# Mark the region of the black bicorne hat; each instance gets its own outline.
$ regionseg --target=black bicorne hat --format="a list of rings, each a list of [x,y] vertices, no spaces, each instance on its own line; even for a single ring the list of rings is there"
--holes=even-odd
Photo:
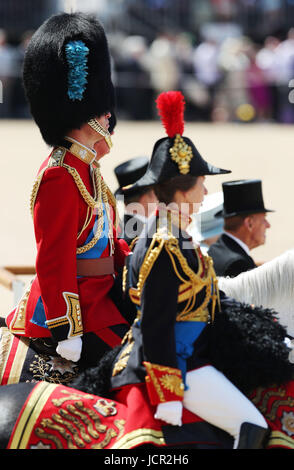
[[[115,167],[114,172],[116,176],[119,186],[119,188],[115,191],[115,195],[123,194],[122,187],[130,185],[134,183],[142,177],[145,173],[148,167],[149,159],[146,155],[141,157],[137,157],[129,160]]]
[[[223,210],[217,213],[215,217],[222,217],[226,218],[241,215],[260,213],[274,212],[273,210],[265,209],[262,192],[262,182],[258,179],[253,179],[251,180],[243,180],[229,181],[222,183],[224,202]]]
[[[70,130],[79,128],[93,118],[98,117],[114,109],[114,90],[111,78],[110,56],[107,41],[103,27],[97,19],[89,15],[78,13],[61,13],[51,17],[41,25],[32,37],[25,54],[23,70],[24,87],[32,115],[37,124],[46,143],[51,146],[58,145],[64,137]]]
[[[168,91],[160,94],[156,101],[160,116],[168,137],[161,138],[155,143],[149,165],[145,174],[135,183],[122,189],[125,194],[143,187],[157,184],[168,180],[176,176],[188,174],[194,176],[214,175],[230,173],[231,171],[215,167],[204,160],[191,140],[187,137],[183,137],[184,123],[184,98],[181,92],[177,91]]]

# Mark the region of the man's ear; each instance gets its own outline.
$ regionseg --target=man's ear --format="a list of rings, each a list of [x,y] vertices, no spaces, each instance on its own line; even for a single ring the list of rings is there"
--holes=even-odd
[[[253,224],[253,220],[251,216],[250,215],[245,218],[244,217],[244,222],[243,222],[246,228],[250,231],[252,230]]]

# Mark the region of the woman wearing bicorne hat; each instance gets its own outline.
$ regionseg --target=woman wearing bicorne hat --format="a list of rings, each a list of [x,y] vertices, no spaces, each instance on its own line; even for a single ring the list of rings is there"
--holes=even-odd
[[[149,218],[146,231],[138,238],[132,254],[128,256],[124,273],[124,288],[137,308],[137,317],[124,339],[120,351],[114,351],[115,357],[111,367],[111,396],[128,407],[128,418],[123,435],[116,444],[117,448],[130,448],[145,444],[165,445],[182,444],[196,445],[204,439],[205,421],[227,433],[231,437],[234,448],[260,448],[268,431],[267,422],[250,400],[219,370],[212,364],[211,356],[217,357],[221,369],[224,354],[220,354],[217,344],[213,344],[214,354],[211,353],[211,330],[223,312],[237,316],[248,308],[253,319],[255,310],[252,306],[243,307],[218,291],[217,280],[211,258],[202,254],[186,231],[192,213],[198,210],[206,192],[205,179],[206,175],[220,175],[230,171],[214,167],[203,159],[191,140],[183,136],[184,126],[184,97],[179,91],[161,93],[156,101],[167,136],[157,141],[154,146],[152,156],[146,172],[138,181],[123,191],[127,192],[152,185],[159,201],[157,213]],[[281,340],[278,362],[287,363],[287,348]],[[234,331],[235,324],[224,337],[223,343],[230,349],[229,336],[235,334],[237,343],[242,343]],[[252,347],[262,349],[266,344],[261,333]],[[246,380],[249,376],[245,360],[242,364]],[[251,362],[248,367],[253,376],[256,372]],[[234,365],[234,356],[226,361]],[[263,382],[262,373],[255,380]],[[279,328],[270,320],[272,329]],[[238,371],[242,376],[243,370],[238,367]],[[249,344],[244,345],[245,352]]]
[[[45,141],[52,149],[49,156],[41,165],[32,191],[31,206],[37,246],[36,277],[16,307],[7,317],[7,326],[14,334],[32,338],[37,350],[46,354],[58,354],[66,359],[94,366],[104,352],[119,344],[129,325],[112,300],[111,295],[116,273],[123,266],[125,257],[129,250],[125,242],[116,238],[116,214],[115,199],[101,176],[98,160],[110,150],[114,103],[114,91],[111,79],[109,50],[104,30],[98,20],[90,16],[77,13],[68,14],[62,13],[51,17],[40,26],[31,39],[25,55],[23,76],[25,89],[32,115]]]

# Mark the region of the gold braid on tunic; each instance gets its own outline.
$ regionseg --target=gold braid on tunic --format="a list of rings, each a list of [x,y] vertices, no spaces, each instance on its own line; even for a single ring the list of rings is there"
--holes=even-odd
[[[110,208],[111,206],[115,215],[115,229],[118,225],[118,213],[116,205],[116,199],[103,179],[100,172],[100,165],[96,163],[95,168],[90,166],[92,176],[94,192],[94,197],[90,194],[76,169],[64,163],[64,157],[66,153],[66,148],[60,147],[53,151],[47,166],[42,170],[36,179],[31,193],[30,206],[31,215],[33,216],[34,207],[38,192],[45,170],[49,168],[59,166],[65,168],[72,177],[82,198],[88,206],[86,219],[80,232],[78,233],[77,238],[79,238],[91,221],[95,208],[97,208],[98,218],[97,230],[90,242],[82,246],[77,248],[76,254],[84,253],[92,248],[100,238],[103,230],[103,202],[105,207],[108,220],[109,231],[108,236],[112,244],[112,250],[113,248],[113,238]]]
[[[209,317],[208,304],[212,300],[211,313],[211,321],[214,321],[215,310],[217,302],[220,310],[220,300],[217,282],[217,278],[213,266],[213,262],[211,258],[203,255],[204,267],[203,267],[196,248],[195,250],[198,260],[198,269],[197,273],[191,269],[179,246],[179,241],[172,233],[170,222],[170,229],[163,227],[158,227],[144,258],[142,265],[139,272],[137,286],[128,288],[128,292],[131,299],[138,307],[141,303],[141,297],[144,285],[150,273],[153,266],[163,249],[165,249],[169,256],[175,273],[180,280],[180,284],[178,292],[178,305],[186,301],[185,308],[177,313],[176,321],[202,321],[207,322]],[[113,369],[112,376],[116,376],[125,369],[130,357],[131,352],[134,346],[134,339],[132,333],[132,329],[130,329],[123,339],[121,343],[124,347],[115,364]],[[198,293],[205,288],[205,295],[201,304],[195,309],[196,298]],[[127,269],[125,265],[123,272],[123,284],[126,290]],[[133,325],[139,321],[141,316],[141,310],[138,309],[137,317],[134,321]],[[182,272],[178,270],[178,265]]]
[[[204,265],[204,269],[197,251],[195,250],[198,260],[198,273],[194,272],[189,265],[179,246],[179,241],[172,233],[171,229],[167,227],[159,227],[153,237],[139,272],[137,286],[129,288],[129,294],[131,299],[135,304],[140,305],[143,287],[152,268],[162,250],[165,249],[169,256],[175,273],[181,282],[178,293],[178,303],[186,302],[184,309],[177,314],[176,321],[207,321],[209,315],[207,306],[212,300],[211,317],[212,322],[214,319],[216,304],[220,309],[220,302],[217,279],[214,269],[211,257],[203,255]],[[205,297],[201,304],[195,309],[197,294],[205,288]],[[125,271],[124,276],[127,276]],[[182,274],[178,267],[180,267]]]

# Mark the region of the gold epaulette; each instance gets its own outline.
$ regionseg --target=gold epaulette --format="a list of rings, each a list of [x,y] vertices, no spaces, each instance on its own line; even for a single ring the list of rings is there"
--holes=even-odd
[[[132,287],[129,288],[129,294],[131,301],[137,305],[141,304],[140,303],[141,293],[146,280],[149,275],[152,268],[154,264],[161,252],[166,243],[168,243],[169,238],[174,238],[177,243],[177,239],[169,233],[164,233],[160,228],[153,236],[151,243],[147,251],[145,256],[140,270],[137,284],[136,288]]]
[[[58,148],[57,149],[53,151],[48,162],[48,163],[41,171],[38,175],[35,181],[31,192],[30,203],[30,211],[33,218],[33,213],[36,199],[38,192],[44,173],[48,168],[58,166],[62,166],[64,157],[66,152],[66,149]]]
[[[131,299],[136,305],[140,305],[141,294],[146,280],[152,268],[163,248],[166,250],[169,255],[175,272],[183,284],[189,283],[189,274],[187,279],[183,278],[180,274],[177,268],[175,257],[179,259],[181,266],[186,268],[190,274],[194,273],[189,267],[179,247],[178,239],[169,231],[164,227],[160,227],[153,236],[151,243],[144,258],[140,271],[136,288],[132,287],[129,290],[129,295]]]

